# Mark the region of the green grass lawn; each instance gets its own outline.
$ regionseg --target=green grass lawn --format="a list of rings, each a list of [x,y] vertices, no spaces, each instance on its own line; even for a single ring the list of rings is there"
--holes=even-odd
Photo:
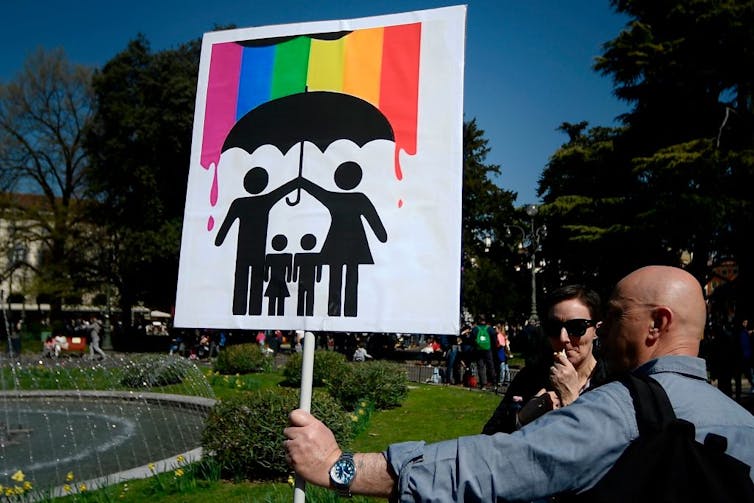
[[[473,391],[460,387],[412,383],[408,396],[402,407],[384,411],[377,411],[372,417],[368,429],[355,439],[353,446],[355,451],[382,451],[389,443],[411,440],[423,440],[432,442],[480,433],[483,426],[501,399],[493,393]]]

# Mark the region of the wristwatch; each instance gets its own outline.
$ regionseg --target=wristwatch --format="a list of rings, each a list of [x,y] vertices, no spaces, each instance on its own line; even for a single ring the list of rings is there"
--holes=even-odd
[[[337,461],[330,467],[329,476],[331,481],[338,495],[342,497],[351,497],[350,487],[356,475],[356,469],[353,457],[353,453],[347,452],[343,452]]]

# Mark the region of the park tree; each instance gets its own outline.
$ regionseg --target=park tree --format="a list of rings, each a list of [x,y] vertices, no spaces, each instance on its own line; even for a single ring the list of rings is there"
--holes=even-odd
[[[186,189],[200,47],[199,39],[168,50],[153,53],[148,42],[143,36],[137,36],[123,51],[112,58],[93,78],[96,103],[93,125],[86,139],[86,145],[92,161],[88,173],[92,195],[103,204],[93,217],[107,232],[107,247],[102,250],[100,264],[119,291],[124,314],[130,312],[130,306],[141,301],[168,311],[175,301],[181,229]]]
[[[51,303],[51,317],[55,320],[60,316],[63,299],[78,298],[82,290],[92,286],[93,277],[87,266],[91,241],[96,239],[96,231],[86,223],[86,172],[89,160],[83,147],[83,137],[92,115],[93,96],[91,86],[91,69],[70,63],[62,49],[48,51],[40,49],[29,56],[19,74],[8,83],[0,83],[0,186],[4,192],[2,203],[3,218],[9,227],[13,242],[5,244],[25,251],[15,257],[11,265],[16,268],[33,269],[35,282],[31,289]],[[28,260],[31,249],[38,250],[39,261]]]
[[[502,189],[492,182],[491,176],[501,174],[500,166],[485,162],[490,149],[484,131],[478,128],[475,118],[463,123],[463,206],[462,229],[463,252],[462,257],[462,305],[474,315],[483,313],[489,316],[508,318],[518,311],[519,300],[526,297],[525,291],[517,287],[516,277],[512,276],[515,261],[519,260],[515,253],[516,247],[505,235],[504,224],[512,220],[515,213],[513,206],[516,194]]]
[[[624,126],[614,129],[605,140],[602,131],[568,128],[569,141],[553,155],[539,186],[550,216],[561,225],[565,239],[558,241],[557,254],[579,255],[578,242],[591,239],[589,255],[603,280],[613,281],[625,271],[606,269],[605,257],[628,268],[647,263],[678,264],[683,250],[691,253],[695,259],[685,266],[704,283],[713,263],[722,257],[735,257],[740,266],[741,280],[751,273],[753,262],[743,239],[752,225],[751,188],[754,174],[754,116],[752,112],[752,82],[748,69],[753,62],[754,33],[750,28],[754,20],[754,2],[682,0],[667,2],[648,0],[612,0],[615,10],[630,17],[625,29],[603,46],[605,52],[596,60],[595,69],[614,81],[616,95],[631,105],[631,110],[620,118]],[[561,177],[565,169],[581,182],[568,187]],[[569,217],[575,208],[589,208],[593,210],[575,220]],[[579,221],[586,225],[579,231],[573,224]]]
[[[750,282],[754,264],[745,237],[754,222],[749,188],[754,180],[754,132],[753,85],[749,69],[754,62],[754,33],[751,29],[754,19],[754,1],[698,1],[654,2],[646,0],[615,0],[616,10],[632,17],[627,29],[605,45],[605,51],[594,67],[614,80],[616,95],[632,103],[633,109],[623,118],[627,128],[622,141],[629,153],[636,178],[640,185],[634,214],[646,237],[657,244],[648,259],[676,260],[681,250],[691,251],[697,259],[689,265],[690,271],[705,281],[711,266],[722,257],[733,258],[739,263],[742,282]]]
[[[603,277],[607,283],[623,272],[615,270],[617,264],[626,264],[628,251],[623,246],[632,230],[631,223],[625,215],[626,194],[631,192],[630,186],[634,181],[630,171],[617,152],[615,142],[622,130],[618,128],[597,127],[589,128],[587,121],[574,124],[564,122],[558,129],[568,135],[568,141],[552,155],[540,178],[538,193],[545,204],[540,209],[547,221],[548,232],[543,246],[549,262],[542,275],[544,284],[551,289],[569,283],[583,283],[602,290]]]

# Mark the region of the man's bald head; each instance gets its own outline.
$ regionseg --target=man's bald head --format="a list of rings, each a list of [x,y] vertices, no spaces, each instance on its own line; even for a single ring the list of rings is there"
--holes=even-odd
[[[672,354],[697,356],[706,321],[706,307],[701,286],[694,277],[682,269],[666,266],[647,266],[630,273],[617,284],[609,302],[608,315],[603,332],[606,349],[613,369],[619,371],[631,370],[651,359]]]
[[[694,336],[697,340],[701,340],[706,322],[706,306],[701,285],[694,277],[683,269],[667,266],[647,266],[634,271],[618,283],[617,290],[622,286],[631,295],[645,303],[653,305],[670,307],[688,332],[680,335]]]

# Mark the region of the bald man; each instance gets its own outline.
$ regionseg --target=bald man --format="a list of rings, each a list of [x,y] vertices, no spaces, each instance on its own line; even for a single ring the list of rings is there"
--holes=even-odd
[[[594,486],[609,470],[631,442],[639,436],[632,399],[627,388],[621,382],[612,382],[581,395],[567,408],[552,411],[512,434],[470,436],[433,444],[408,442],[390,445],[383,453],[358,453],[353,455],[354,476],[340,468],[349,463],[349,456],[342,457],[342,452],[329,429],[308,413],[297,409],[290,414],[290,426],[284,430],[286,452],[291,466],[310,483],[347,492],[393,498],[399,501],[493,501],[497,499],[534,500],[562,493],[579,493]],[[609,368],[615,377],[627,372],[650,375],[660,383],[668,395],[676,416],[694,423],[698,442],[702,442],[708,433],[722,435],[729,441],[726,453],[750,466],[754,466],[754,416],[707,382],[705,362],[697,356],[706,320],[706,308],[700,284],[694,277],[681,269],[663,266],[649,266],[634,271],[619,282],[609,300],[606,319],[599,329]]]

